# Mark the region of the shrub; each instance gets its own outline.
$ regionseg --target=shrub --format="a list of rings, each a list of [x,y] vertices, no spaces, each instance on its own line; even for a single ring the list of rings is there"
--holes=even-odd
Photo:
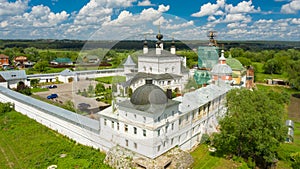
[[[0,103],[0,115],[5,114],[3,113],[9,112],[13,110],[13,104],[11,103]]]

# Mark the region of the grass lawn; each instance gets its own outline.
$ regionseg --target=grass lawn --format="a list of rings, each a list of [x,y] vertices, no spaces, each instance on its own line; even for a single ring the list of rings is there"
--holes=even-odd
[[[42,168],[44,169],[51,165],[56,165],[60,168],[111,168],[102,163],[106,155],[98,150],[89,147],[76,144],[75,142],[40,124],[17,112],[13,111],[0,115],[0,169],[13,168],[13,169],[36,168]]]
[[[50,91],[49,90],[48,88],[32,88],[31,91],[33,93],[46,91]]]
[[[264,83],[266,82],[265,79],[277,79],[288,80],[287,76],[289,76],[285,73],[281,74],[282,75],[278,74],[265,74],[263,68],[263,63],[257,62],[253,62],[253,64],[257,70],[255,70],[255,81],[258,82]]]
[[[194,162],[192,166],[192,168],[197,169],[225,169],[236,168],[241,165],[241,164],[234,162],[231,160],[227,160],[224,158],[219,157],[215,156],[212,155],[211,152],[208,151],[208,146],[205,144],[200,144],[191,154],[194,159]]]
[[[121,82],[125,82],[126,81],[126,77],[124,76],[110,76],[106,77],[103,77],[95,78],[95,82],[96,81],[103,83],[109,84]]]

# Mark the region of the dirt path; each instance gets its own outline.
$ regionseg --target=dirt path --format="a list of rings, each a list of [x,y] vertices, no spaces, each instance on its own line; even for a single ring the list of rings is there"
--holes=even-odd
[[[288,117],[294,121],[299,122],[300,122],[300,98],[298,98],[291,96],[290,101],[290,103],[288,109]]]

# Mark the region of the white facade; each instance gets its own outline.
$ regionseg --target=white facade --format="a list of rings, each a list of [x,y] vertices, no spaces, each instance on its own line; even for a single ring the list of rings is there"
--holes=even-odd
[[[224,106],[225,99],[225,95],[229,89],[228,87],[221,87],[214,85],[210,85],[204,88],[201,88],[193,92],[185,94],[184,96],[173,99],[174,104],[166,105],[160,111],[153,114],[126,106],[126,101],[119,103],[114,112],[111,108],[100,112],[101,117],[100,122],[102,136],[113,143],[121,146],[150,158],[155,158],[176,146],[178,146],[184,150],[190,150],[200,142],[202,134],[215,132],[218,123],[217,118],[224,115],[226,110]]]
[[[174,57],[168,56],[153,56],[143,55],[138,57],[138,72],[142,72],[156,74],[170,73],[179,75],[183,74],[181,72],[181,57],[177,56],[174,55]]]

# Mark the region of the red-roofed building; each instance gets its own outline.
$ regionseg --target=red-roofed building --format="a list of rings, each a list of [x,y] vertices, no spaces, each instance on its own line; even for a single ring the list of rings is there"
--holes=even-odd
[[[3,54],[0,54],[0,67],[7,66],[9,65],[9,57]]]

